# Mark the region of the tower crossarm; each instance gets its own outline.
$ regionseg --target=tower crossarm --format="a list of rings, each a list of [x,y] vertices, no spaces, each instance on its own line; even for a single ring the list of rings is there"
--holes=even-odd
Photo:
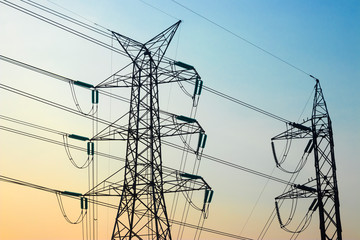
[[[275,198],[275,200],[286,199],[308,198],[316,198],[317,196],[316,184],[315,179],[304,184],[294,184],[292,185],[290,190],[282,194]]]
[[[179,82],[189,82],[194,84],[202,78],[200,76],[194,67],[186,64],[178,66],[179,62],[172,60],[162,60],[161,65],[157,67],[157,78],[158,84],[163,84]],[[138,85],[134,84],[132,80],[134,76],[133,75],[132,63],[127,65],[121,69],[110,76],[102,82],[97,85],[96,88],[126,88]],[[151,83],[142,83],[142,86],[144,86]]]
[[[163,111],[160,111],[160,137],[168,137],[175,136],[192,134],[203,133],[205,132],[201,126],[196,119],[191,118],[180,115],[177,115]],[[118,124],[115,122],[104,129],[91,139],[91,141],[110,141],[114,140],[125,141],[129,139],[128,132],[132,130],[127,126],[123,126]],[[139,128],[143,133],[141,137],[144,138],[149,138],[151,137],[145,128]]]
[[[311,120],[307,120],[301,123],[302,124],[292,122],[288,123],[287,124],[288,129],[282,133],[272,138],[271,140],[278,140],[295,139],[312,138],[312,129],[305,125],[311,124]]]
[[[161,112],[160,115],[161,121],[160,125],[161,137],[177,136],[182,135],[194,134],[199,133],[203,133],[205,132],[201,126],[196,119],[190,118],[185,116],[172,114],[171,113]]]
[[[211,190],[211,188],[205,180],[200,176],[187,173],[167,167],[163,166],[163,192],[164,194],[180,192],[187,192],[203,190]],[[121,173],[120,170],[117,174],[113,174],[110,178],[104,180],[91,190],[87,192],[84,196],[103,196],[107,197],[109,196],[116,197],[120,197],[122,194],[122,190],[124,186],[124,181],[114,181],[114,179],[120,177],[117,175]],[[139,189],[145,189],[147,183],[138,184]],[[143,191],[139,191],[139,195],[143,194],[146,195],[147,193]]]

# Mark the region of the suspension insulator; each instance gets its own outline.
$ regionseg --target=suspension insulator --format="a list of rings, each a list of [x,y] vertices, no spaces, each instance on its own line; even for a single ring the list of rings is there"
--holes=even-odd
[[[194,91],[193,96],[194,98],[197,94],[198,92],[199,80],[197,76],[195,83]]]
[[[311,204],[309,208],[309,211],[313,210],[313,208],[317,202],[317,201],[316,197]]]
[[[296,188],[306,191],[311,192],[316,192],[316,189],[314,188],[303,185],[297,184],[292,185]]]
[[[81,197],[81,209],[88,209],[88,199],[84,197]]]
[[[92,103],[94,104],[98,104],[99,100],[99,94],[98,90],[92,90]]]
[[[311,152],[307,150],[309,150],[309,147],[311,151],[313,147],[312,144],[312,140],[311,138],[305,148],[304,153],[309,153]],[[311,145],[311,149],[310,147]]]
[[[179,175],[182,177],[192,179],[201,179],[202,177],[197,175],[186,173],[180,173]]]
[[[207,135],[201,132],[199,134],[199,138],[198,142],[197,149],[196,153],[199,153],[199,149],[201,148],[205,148],[207,137]]]
[[[71,134],[67,136],[70,138],[76,139],[81,141],[85,141],[89,140],[89,138],[74,134]]]
[[[309,150],[308,151],[309,155],[311,153],[314,148],[314,144],[311,144],[311,146]]]
[[[205,148],[207,137],[207,136],[205,133],[203,139],[202,143],[201,148]]]
[[[319,203],[317,201],[314,208],[313,207],[313,211],[314,213],[317,209],[319,205]]]
[[[87,153],[88,155],[92,155],[93,157],[94,153],[94,142],[88,142],[87,145]]]
[[[91,153],[91,142],[88,142],[87,145],[87,154],[90,155]]]
[[[201,133],[200,132],[198,141],[197,152],[198,152],[202,142],[203,134]]]
[[[301,130],[308,131],[310,132],[311,130],[311,128],[303,125],[302,124],[298,124],[298,123],[293,122],[288,124],[290,124],[290,125]]]
[[[200,95],[201,95],[203,85],[203,81],[201,80],[200,79],[199,86],[197,94]]]
[[[84,82],[78,81],[74,81],[74,83],[73,81],[74,85],[80,86],[86,88],[94,88],[94,86],[90,84]]]
[[[210,190],[206,189],[205,188],[204,202],[204,204],[208,202],[208,198]]]
[[[211,189],[209,195],[208,199],[208,203],[211,203],[213,196],[214,191],[212,190]]]
[[[65,191],[61,192],[61,194],[66,195],[78,197],[79,197],[83,195],[80,193],[72,192],[68,191]]]
[[[180,120],[188,123],[192,123],[197,122],[197,120],[192,118],[187,117],[182,115],[180,115],[175,117],[177,118],[175,119]]]
[[[176,65],[180,67],[184,68],[188,70],[193,70],[194,68],[194,67],[185,63],[179,61],[175,61],[174,64],[175,65]]]

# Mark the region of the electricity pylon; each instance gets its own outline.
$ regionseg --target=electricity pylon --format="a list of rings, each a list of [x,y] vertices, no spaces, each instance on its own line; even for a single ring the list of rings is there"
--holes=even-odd
[[[300,124],[294,123],[289,124],[291,128],[271,139],[273,140],[300,139],[309,138],[310,140],[305,149],[304,154],[314,151],[315,181],[310,181],[302,185],[294,185],[291,190],[277,197],[276,199],[315,198],[310,206],[309,211],[319,210],[320,232],[322,240],[336,239],[342,240],[342,231],[340,217],[340,207],[336,171],[333,134],[331,121],[321,87],[318,79],[316,79],[315,92],[311,119],[307,120]],[[311,124],[311,127],[305,126]]]
[[[131,88],[130,107],[128,114],[128,125],[124,127],[120,126],[115,122],[95,136],[91,141],[112,140],[126,140],[126,160],[124,170],[124,180],[115,182],[106,179],[86,195],[107,196],[120,195],[120,203],[118,209],[111,239],[171,239],[170,222],[167,212],[164,194],[184,191],[205,190],[206,199],[204,205],[211,201],[212,190],[202,177],[163,167],[161,141],[163,137],[191,134],[200,134],[198,146],[194,153],[199,153],[199,149],[204,147],[206,138],[205,132],[195,119],[160,111],[158,84],[185,81],[189,81],[195,84],[193,99],[197,98],[201,91],[202,82],[194,67],[181,62],[169,61],[163,61],[164,55],[181,21],[179,21],[144,44],[115,32],[113,34],[132,62],[131,72],[122,74],[127,68],[122,69],[100,84],[95,88],[108,88],[127,87]]]

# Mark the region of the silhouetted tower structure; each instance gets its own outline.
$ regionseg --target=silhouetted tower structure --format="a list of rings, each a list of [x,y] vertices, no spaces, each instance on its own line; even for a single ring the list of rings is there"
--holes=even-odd
[[[167,214],[163,190],[160,126],[158,80],[158,67],[171,40],[179,24],[174,25],[159,35],[144,44],[141,44],[131,39],[114,32],[116,38],[133,62],[133,74],[132,78],[127,142],[124,184],[120,203],[112,236],[112,239],[142,239],[148,237],[152,239],[171,239],[170,225]]]
[[[204,210],[211,201],[213,191],[202,177],[172,169],[163,166],[161,146],[161,138],[166,137],[193,134],[199,134],[199,140],[196,150],[186,149],[198,155],[201,150],[205,145],[206,137],[205,132],[196,120],[192,118],[161,111],[159,107],[159,84],[185,81],[192,82],[195,86],[193,98],[194,105],[200,94],[202,85],[202,81],[195,68],[184,63],[163,58],[166,51],[181,21],[179,21],[144,44],[115,32],[113,34],[132,62],[131,67],[126,66],[95,87],[98,88],[122,88],[126,87],[131,89],[130,102],[130,108],[128,114],[128,125],[124,127],[115,122],[94,136],[90,141],[102,141],[117,140],[126,141],[126,160],[124,170],[124,179],[120,181],[113,181],[109,177],[85,195],[90,196],[120,196],[120,202],[117,213],[111,239],[171,239],[170,222],[167,212],[164,194],[185,191],[205,190]],[[130,73],[121,73],[130,69]]]
[[[316,79],[315,92],[311,119],[307,120],[300,124],[294,123],[290,123],[291,128],[281,134],[271,139],[274,140],[282,140],[310,138],[303,154],[309,154],[312,150],[314,153],[315,181],[311,180],[303,185],[294,185],[291,190],[277,197],[275,200],[301,198],[315,198],[310,206],[309,211],[319,210],[320,230],[322,240],[336,239],[342,240],[342,232],[340,216],[340,207],[336,171],[332,125],[323,93],[318,79]],[[306,127],[309,123],[312,127]]]

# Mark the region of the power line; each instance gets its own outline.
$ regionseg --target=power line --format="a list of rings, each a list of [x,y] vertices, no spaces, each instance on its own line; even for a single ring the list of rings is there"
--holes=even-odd
[[[45,137],[38,135],[30,133],[13,128],[8,127],[1,125],[0,126],[0,130],[6,131],[12,133],[31,138],[49,143],[51,143],[57,145],[64,146],[65,144],[64,142]],[[0,115],[0,119],[5,120],[10,122],[37,129],[62,136],[69,135],[68,133],[63,132],[53,129],[42,126],[37,125],[29,122],[20,120],[6,116],[2,115]],[[98,151],[94,151],[94,154],[105,158],[112,159],[118,161],[125,162],[125,159],[123,158],[108,154]],[[83,147],[79,147],[79,146],[66,143],[67,147],[72,149],[84,152],[88,152],[88,149]],[[163,170],[164,170],[171,172],[177,171],[176,170],[166,166],[163,166]],[[194,153],[194,151],[189,151],[189,153]]]
[[[290,121],[271,113],[250,104],[233,97],[209,87],[205,85],[204,84],[203,89],[209,92],[232,102],[240,105],[267,116],[279,121],[281,121],[285,123],[289,123]],[[59,80],[71,83],[77,82],[77,81],[45,70],[25,63],[2,55],[0,55],[0,59],[16,65],[22,67],[26,68]],[[129,103],[129,99],[110,93],[101,90],[101,93],[107,96],[112,97]]]
[[[67,11],[72,13],[81,18],[99,27],[104,29],[105,30],[109,31],[110,30],[105,27],[84,17],[71,10],[68,9],[52,1],[48,0],[47,1]],[[44,5],[41,5],[32,1],[28,0],[28,1],[38,5],[42,6]],[[49,8],[43,7],[50,10],[55,12],[57,12]],[[64,14],[58,13],[64,16],[69,17]],[[89,26],[93,28],[91,25],[87,25]]]
[[[63,191],[46,187],[17,179],[8,177],[3,175],[0,175],[0,181],[14,184],[39,190],[45,191],[50,193],[59,194],[63,193]],[[218,235],[235,239],[246,240],[254,240],[251,238],[249,238],[237,235],[222,231],[217,230],[210,228],[201,227],[201,230],[207,232]],[[110,208],[117,209],[118,206],[113,204],[107,203],[90,198],[87,200],[91,203]],[[185,227],[197,229],[199,228],[197,225],[186,223],[185,224],[173,219],[170,219],[170,222],[177,225],[183,224]],[[75,199],[79,199],[79,197],[74,196],[66,194],[61,195],[64,196]]]
[[[75,35],[79,36],[89,41],[118,53],[124,56],[127,56],[125,52],[101,41],[91,37],[73,29],[43,16],[34,12],[24,8],[12,3],[10,3],[5,0],[8,3],[0,2],[36,18],[40,20],[44,21],[52,25],[60,28]],[[226,99],[260,113],[277,120],[287,123],[291,122],[290,121],[261,109],[245,102],[220,92],[207,86],[203,86],[204,90],[208,91],[216,95]],[[97,29],[94,27],[61,13],[55,11],[51,9],[37,3],[29,1],[33,3],[26,3],[35,7],[66,20],[76,24],[80,26],[93,31],[107,37],[111,38],[112,35],[102,30]],[[26,67],[32,70],[36,71],[40,70],[40,69],[24,63],[8,58],[4,56],[1,56],[3,60],[11,62],[20,66]],[[48,75],[49,71],[42,70],[38,72]],[[175,61],[165,57],[166,60]],[[57,78],[56,73],[53,77]],[[314,77],[308,74],[309,76]],[[177,3],[176,1],[173,2]]]
[[[257,176],[261,177],[277,182],[287,185],[289,185],[289,181],[284,180],[267,174],[251,169],[247,168],[237,164],[227,161],[223,159],[205,154],[202,154],[202,157],[206,159],[210,160],[217,163],[243,171],[250,173]],[[170,146],[176,149],[184,151],[183,150],[185,149],[181,146],[167,141],[162,141],[163,144],[169,146]]]
[[[307,75],[307,76],[311,76],[310,74],[300,68],[281,58],[267,50],[252,42],[237,34],[225,27],[208,18],[203,15],[202,15],[186,6],[174,0],[171,1],[178,5],[187,10],[200,17],[207,21],[223,30],[239,39],[269,55],[278,60],[295,69]]]
[[[64,142],[48,138],[33,134],[22,131],[16,129],[3,126],[0,125],[0,130],[1,130],[13,133],[24,136],[39,140],[49,143],[55,144],[57,145],[64,146]],[[96,154],[103,157],[112,159],[120,161],[126,161],[122,158],[107,154],[96,151],[95,150],[95,154]],[[69,144],[66,146],[72,149],[84,152],[87,152],[87,148],[81,147],[75,145]]]
[[[84,18],[68,9],[66,9],[57,4],[53,2],[48,0],[50,2],[55,5],[64,9],[65,10],[69,11],[74,14],[99,27],[107,31],[105,31],[98,29],[93,26],[80,21],[73,18],[64,14],[59,12],[40,4],[30,0],[20,0],[23,2],[31,6],[42,10],[46,12],[56,16],[64,20],[66,20],[79,26],[83,27],[87,29],[95,32],[106,37],[110,37],[112,36],[109,29],[106,28],[85,18]]]
[[[82,33],[72,28],[66,26],[48,18],[15,4],[4,0],[0,2],[1,3],[17,10],[45,22],[51,25],[59,28],[73,34],[82,38],[98,45],[105,48],[120,54],[120,55],[127,56],[123,51],[110,45],[99,40]]]
[[[290,182],[267,174],[251,169],[242,166],[225,160],[220,158],[204,154],[203,153],[202,157],[217,163],[243,171],[247,172],[251,174],[284,184],[289,185]],[[24,121],[12,118],[6,116],[0,115],[0,119],[6,120],[12,122],[26,126],[61,135],[66,135],[67,133],[37,125]],[[64,145],[64,143],[62,142],[32,134],[18,130],[13,128],[9,128],[4,126],[0,126],[0,130],[3,130],[14,133],[33,138],[47,142],[59,145]],[[167,141],[163,141],[163,144],[176,149],[183,151],[184,147]],[[97,152],[98,155],[105,157],[122,161],[124,161],[124,158],[117,157],[99,152]],[[88,149],[69,144],[69,147],[78,150],[86,152]],[[188,148],[184,151],[191,153],[196,153]]]
[[[56,79],[59,80],[70,83],[76,82],[76,81],[66,77],[53,73],[37,67],[33,66],[17,60],[1,55],[0,56],[0,60],[2,60],[15,65],[31,70],[39,73]]]
[[[290,121],[271,113],[254,106],[250,104],[235,98],[225,94],[207,86],[204,86],[203,89],[218,96],[228,100],[235,103],[243,106],[250,109],[267,116],[277,120],[281,121],[285,123],[290,123]]]
[[[2,88],[9,91],[29,98],[49,105],[78,115],[92,119],[92,117],[88,115],[85,115],[75,110],[48,100],[41,98],[19,90],[0,83],[0,88]],[[228,166],[254,174],[275,181],[282,183],[287,184],[287,181],[259,172],[225,161],[221,159],[204,154],[203,156],[208,159]],[[236,102],[238,100],[214,90],[212,89],[208,91],[213,91],[213,93],[218,94],[224,97],[229,97],[226,99]],[[264,111],[260,113],[270,116],[274,118],[279,118],[278,120],[282,119],[261,109],[260,110],[252,106],[256,111]],[[182,150],[183,150],[183,147],[173,144],[170,143],[170,142],[162,141],[166,144]],[[98,118],[96,120],[106,125],[115,124],[102,119]],[[116,126],[120,128],[125,129],[125,127]],[[242,104],[241,100],[238,104]],[[285,122],[288,120],[280,120]],[[250,106],[252,105],[247,105]]]
[[[261,232],[257,239],[260,240],[264,239],[264,238],[268,231],[276,216],[276,209],[275,206],[271,213]],[[300,173],[300,170],[299,172],[295,172],[291,173],[291,176],[286,187],[284,188],[283,193],[285,193],[288,189],[289,186],[293,186],[296,180]],[[279,204],[280,208],[283,203],[284,199],[281,199],[281,203]],[[301,161],[297,164],[296,169],[301,165]]]
[[[143,0],[139,0],[139,1],[148,6],[168,16],[174,19],[179,20],[180,20],[180,19],[164,11],[157,7],[154,7],[156,6],[150,4]]]
[[[210,88],[206,89],[206,88],[207,87],[203,88],[210,92],[224,98],[239,104],[261,113],[278,120],[281,121],[286,122],[290,122],[286,120],[273,114],[267,112],[248,104],[237,99],[236,99]],[[276,179],[270,179],[272,180],[284,183],[285,182],[287,182],[280,179],[281,180],[274,178]],[[266,174],[264,175],[261,174],[263,173],[256,172],[260,174],[255,174],[259,176],[265,177],[267,178]],[[238,169],[240,169],[245,171],[250,170],[240,166],[241,168]],[[222,160],[220,159],[216,158],[217,160]],[[254,172],[249,171],[248,172],[252,173]],[[239,167],[236,167],[234,168],[238,168]],[[210,160],[212,160],[211,158]],[[220,161],[216,161],[218,162]],[[230,164],[232,164],[231,162]]]

